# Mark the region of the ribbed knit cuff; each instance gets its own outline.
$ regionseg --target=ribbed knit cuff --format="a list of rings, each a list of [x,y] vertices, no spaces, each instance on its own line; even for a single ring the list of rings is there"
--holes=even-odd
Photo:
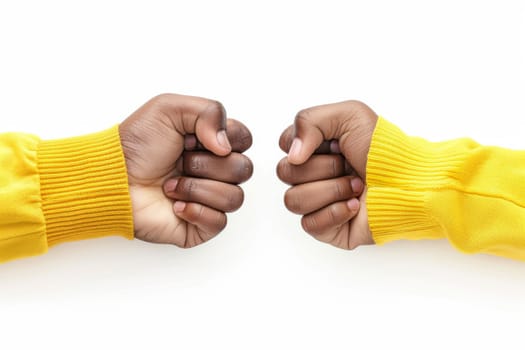
[[[420,191],[411,191],[387,187],[369,187],[367,194],[367,207],[370,229],[373,235],[374,241],[378,244],[386,243],[390,241],[402,239],[411,239],[409,240],[440,238],[444,237],[439,223],[432,218],[426,205],[428,193]]]
[[[399,239],[427,239],[444,237],[444,233],[438,222],[434,219],[427,203],[433,191],[443,188],[453,187],[457,180],[462,177],[462,165],[466,157],[464,149],[455,150],[455,141],[440,143],[433,143],[421,138],[407,136],[400,129],[383,118],[379,118],[372,140],[367,163],[367,207],[369,218],[369,222],[373,237],[377,244]]]
[[[464,145],[465,139],[454,140],[445,142],[430,142],[422,138],[406,136],[400,129],[383,118],[379,118],[372,140],[367,163],[367,183],[371,186],[377,186],[416,189],[433,189],[442,188],[449,185],[462,176],[463,167],[466,157]],[[460,142],[463,147],[454,147]]]
[[[133,222],[126,167],[117,126],[108,130],[80,137],[40,142],[38,153],[38,167],[40,178],[42,202],[48,245],[52,245],[64,242],[113,235],[119,235],[129,239],[133,239]]]

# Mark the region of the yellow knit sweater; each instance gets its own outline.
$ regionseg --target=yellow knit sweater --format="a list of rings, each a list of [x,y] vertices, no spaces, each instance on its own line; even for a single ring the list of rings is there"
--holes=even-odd
[[[469,139],[459,139],[445,142],[433,143],[420,138],[406,136],[399,128],[380,117],[373,137],[367,165],[367,183],[369,187],[367,202],[370,226],[375,241],[379,244],[398,239],[448,238],[456,248],[464,252],[481,252],[519,259],[525,259],[525,151],[516,151],[494,147],[482,146]]]
[[[367,165],[367,178],[368,192],[367,205],[371,230],[375,241],[379,244],[398,239],[448,238],[458,249],[467,252],[483,252],[525,260],[525,166],[525,152],[482,146],[466,138],[433,144],[421,138],[410,137],[384,119],[380,118],[373,137]],[[0,261],[44,253],[52,245],[63,242],[113,235],[133,239],[133,223],[125,163],[117,126],[106,131],[81,137],[44,142],[31,134],[0,134]]]
[[[117,126],[106,131],[85,136],[52,141],[42,141],[35,136],[17,133],[0,134],[0,261],[44,253],[51,246],[62,242],[113,235],[118,235],[133,239],[133,225],[125,162],[122,151]]]

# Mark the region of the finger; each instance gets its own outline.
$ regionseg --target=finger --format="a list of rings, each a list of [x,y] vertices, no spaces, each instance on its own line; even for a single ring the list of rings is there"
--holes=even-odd
[[[204,149],[201,144],[200,145],[195,135],[193,134],[189,134],[184,136],[184,149],[187,151],[192,151],[198,149]]]
[[[244,199],[244,194],[242,189],[238,186],[212,180],[202,179],[187,177],[180,177],[167,180],[163,186],[165,195],[169,198],[176,200],[187,202],[194,202],[224,212],[232,212],[240,208]]]
[[[366,160],[370,143],[364,142],[360,147],[361,149],[352,149],[351,144],[357,141],[351,137],[358,138],[365,134],[371,136],[375,127],[377,116],[369,107],[362,103],[357,101],[342,102],[314,107],[303,110],[298,113],[295,119],[294,126],[294,137],[288,155],[290,163],[295,164],[302,164],[310,157],[323,141],[336,139],[345,157],[363,178],[365,174]],[[359,117],[355,117],[365,115],[368,117]]]
[[[286,191],[284,199],[287,209],[294,213],[303,215],[311,213],[327,206],[332,203],[349,200],[360,195],[364,189],[364,185],[361,179],[357,177],[344,176],[334,179],[312,182],[292,187]]]
[[[319,239],[321,238],[317,236],[325,234],[335,227],[345,224],[355,216],[359,210],[360,202],[355,198],[353,198],[348,201],[334,203],[315,212],[308,215],[303,216],[301,223],[304,230],[308,233]]]
[[[220,102],[203,98],[173,94],[163,94],[156,97],[152,100],[152,105],[158,105],[169,119],[177,132],[182,135],[195,134],[197,138],[203,145],[208,150],[218,155],[224,156],[231,152],[231,147],[226,132],[226,111]]]
[[[193,232],[188,232],[188,240],[191,241],[185,245],[187,246],[193,246],[206,241],[212,238],[225,228],[227,221],[226,215],[224,213],[197,203],[189,203],[181,201],[176,201],[173,205],[173,210],[176,216],[185,221],[195,226],[197,231]]]
[[[287,154],[289,150],[294,137],[294,127],[295,126],[291,125],[284,130],[280,136],[279,141],[279,147]]]
[[[281,135],[279,141],[279,146],[284,152],[288,153],[292,144],[293,140],[295,136],[294,125],[290,125]],[[330,140],[324,141],[321,144],[314,152],[316,154],[341,153],[340,152],[337,140]]]
[[[248,180],[251,176],[253,172],[253,165],[250,159],[244,155],[239,153],[232,153],[224,157],[219,157],[207,152],[183,152],[183,172],[186,176],[206,178],[229,183],[238,184]]]
[[[227,135],[232,147],[232,151],[240,153],[244,152],[250,148],[252,144],[253,140],[252,134],[248,128],[242,123],[234,119],[227,119]]]
[[[226,132],[230,143],[232,148],[232,152],[237,152],[241,153],[247,151],[251,146],[253,141],[251,133],[247,127],[242,123],[236,120],[232,119],[227,119],[227,127]],[[185,135],[185,150],[193,151],[198,150],[206,150],[202,144],[198,141],[195,135]]]
[[[313,155],[309,160],[302,164],[298,165],[290,164],[285,156],[277,165],[277,176],[285,183],[293,185],[339,177],[350,173],[352,170],[349,165],[341,155]]]

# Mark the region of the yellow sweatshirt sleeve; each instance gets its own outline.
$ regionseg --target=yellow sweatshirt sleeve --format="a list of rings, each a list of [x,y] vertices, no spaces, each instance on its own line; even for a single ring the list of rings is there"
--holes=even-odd
[[[456,248],[464,252],[481,252],[525,260],[525,152],[493,147],[482,146],[469,139],[460,139],[444,142],[430,142],[420,138],[407,136],[398,128],[381,117],[374,132],[367,164],[367,183],[368,187],[367,204],[370,226],[375,242],[380,244],[399,239],[448,238]]]
[[[33,135],[14,133],[0,134],[0,262],[22,257],[45,253],[49,247],[59,243],[118,234],[129,239],[133,239],[133,224],[126,169],[117,126],[108,130],[84,136],[58,140],[44,141]]]

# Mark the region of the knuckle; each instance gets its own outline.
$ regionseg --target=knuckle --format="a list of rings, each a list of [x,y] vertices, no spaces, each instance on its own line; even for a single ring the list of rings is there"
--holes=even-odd
[[[363,102],[359,100],[351,100],[347,101],[348,105],[355,108],[368,108],[368,106]]]
[[[285,192],[284,200],[286,208],[290,211],[294,213],[301,213],[302,209],[302,206],[301,201],[299,197],[295,192],[296,192],[293,187],[292,187]]]
[[[339,206],[337,205],[331,205],[328,209],[328,214],[331,222],[338,222],[340,217],[341,217],[341,210]]]
[[[368,116],[373,115],[375,114],[369,106],[363,102],[358,100],[350,100],[345,102],[345,107],[348,112],[348,116],[351,117],[359,115],[364,116]]]
[[[224,230],[227,225],[227,216],[224,214],[220,213],[219,216],[218,220],[217,218],[218,223],[217,228],[217,232],[215,233],[218,233]]]
[[[158,95],[157,95],[151,99],[151,102],[155,104],[163,104],[170,100],[174,95],[169,93],[162,93]]]
[[[330,162],[331,163],[327,164],[327,168],[331,167],[331,178],[337,178],[345,174],[345,167],[344,163],[345,161],[343,157],[339,155],[329,155]]]
[[[286,152],[288,149],[289,151],[290,143],[290,138],[285,132],[280,136],[279,141],[279,146],[282,150]]]
[[[241,206],[244,200],[244,194],[243,190],[239,187],[236,186],[234,190],[230,191],[226,199],[226,211],[228,212],[232,212],[238,210]]]
[[[189,166],[192,171],[196,171],[201,169],[203,165],[203,163],[200,157],[196,156],[192,156],[191,158],[190,156]]]
[[[280,179],[281,180],[286,183],[290,183],[290,181],[293,177],[293,170],[289,163],[287,162],[286,158],[284,158],[278,163],[277,168],[277,174]]]
[[[225,109],[222,103],[217,100],[208,100],[207,106],[206,109],[211,112],[216,113],[224,114],[225,110]]]
[[[236,141],[243,150],[247,150],[251,147],[253,142],[253,138],[251,133],[248,128],[239,122],[239,123],[236,127],[236,132],[234,133]]]
[[[316,234],[318,231],[318,225],[316,217],[312,215],[308,216],[303,216],[302,221],[301,219],[301,224],[304,231],[310,234]]]
[[[251,160],[247,157],[243,155],[241,156],[245,159],[243,159],[242,166],[240,170],[238,171],[240,172],[239,176],[241,180],[240,182],[244,182],[251,178],[251,177],[253,173],[253,164]]]
[[[335,199],[338,200],[349,199],[351,196],[352,192],[350,182],[350,178],[348,177],[342,177],[344,178],[339,178],[335,180],[333,188],[334,194]]]
[[[189,221],[192,222],[199,222],[202,217],[204,208],[202,205],[196,204],[194,204],[190,206],[190,210],[188,210],[187,216]]]
[[[334,195],[336,199],[340,199],[343,198],[344,193],[343,192],[343,188],[342,190],[341,184],[339,180],[336,180],[333,188],[334,192]]]
[[[336,177],[338,174],[338,167],[339,163],[337,158],[333,157],[332,160],[332,177]]]
[[[307,108],[299,111],[296,115],[295,119],[295,123],[300,123],[306,121],[310,119],[311,111],[312,113],[312,108]]]
[[[241,183],[246,181],[252,176],[253,172],[253,164],[249,158],[241,154],[237,153],[234,153],[229,156],[228,161],[230,165],[232,180],[231,178],[231,182],[236,183]]]
[[[296,127],[292,124],[287,127],[281,134],[279,138],[279,147],[286,153],[288,152],[291,146],[292,141],[296,131]]]
[[[195,153],[189,153],[183,154],[183,165],[184,171],[188,174],[196,174],[206,169],[206,162],[204,162],[201,156]]]
[[[183,193],[186,200],[191,201],[194,199],[196,187],[196,184],[194,180],[190,178],[186,178],[182,177],[184,178],[180,178],[179,183],[180,189],[181,187],[181,192]]]

